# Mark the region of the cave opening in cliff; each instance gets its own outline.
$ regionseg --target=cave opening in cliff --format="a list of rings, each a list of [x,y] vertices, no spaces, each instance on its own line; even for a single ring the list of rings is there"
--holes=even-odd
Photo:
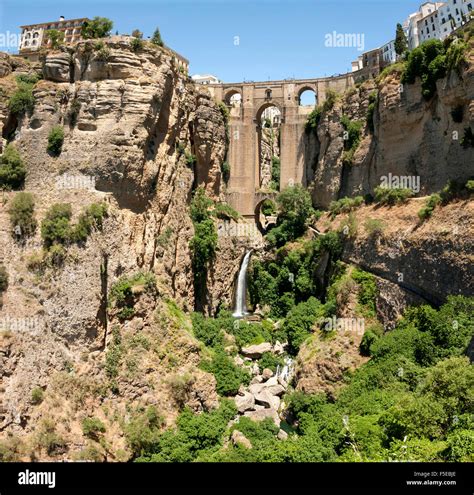
[[[258,188],[263,191],[279,191],[280,185],[280,142],[281,122],[282,118],[280,109],[274,105],[267,105],[260,111],[259,118],[257,118],[258,143],[259,155],[259,177]]]

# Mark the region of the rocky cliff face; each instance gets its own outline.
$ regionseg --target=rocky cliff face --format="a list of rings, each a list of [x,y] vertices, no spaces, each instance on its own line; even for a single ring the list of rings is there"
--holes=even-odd
[[[327,207],[331,201],[343,197],[370,194],[380,185],[383,176],[420,176],[420,195],[430,194],[443,188],[451,178],[465,183],[472,174],[472,164],[474,160],[474,148],[460,145],[465,129],[472,125],[474,118],[474,52],[471,48],[468,62],[459,75],[454,70],[445,78],[437,81],[437,92],[429,102],[423,99],[420,80],[413,84],[401,84],[399,74],[393,73],[377,83],[371,79],[357,88],[352,88],[337,100],[332,108],[322,113],[316,135],[306,136],[306,159],[308,183],[312,189],[314,203],[322,207]],[[351,160],[344,163],[344,127],[342,123],[342,116],[362,123],[361,140]],[[367,124],[367,116],[371,95],[376,96],[372,131]],[[462,109],[462,120],[455,121],[452,114],[455,109]]]
[[[34,194],[36,217],[40,223],[47,209],[54,203],[71,203],[74,221],[86,206],[102,201],[108,204],[108,215],[101,232],[94,232],[84,245],[69,247],[64,265],[59,269],[47,268],[40,276],[27,268],[29,258],[41,249],[40,231],[23,245],[17,243],[11,234],[8,206],[15,193],[4,193],[0,214],[0,256],[9,274],[9,287],[1,311],[2,321],[0,409],[0,435],[19,434],[33,441],[33,431],[42,420],[63,421],[64,431],[59,432],[67,446],[61,456],[67,458],[84,448],[79,425],[86,411],[101,410],[106,402],[118,415],[125,414],[125,404],[157,405],[171,422],[177,410],[172,383],[186,376],[184,400],[197,410],[217,405],[213,376],[197,370],[200,352],[189,325],[173,324],[181,310],[164,302],[173,299],[181,308],[192,310],[194,304],[191,261],[189,242],[194,232],[188,209],[193,188],[201,184],[215,201],[221,196],[220,168],[226,149],[224,118],[207,91],[193,85],[168,51],[147,45],[135,52],[126,41],[110,41],[99,46],[84,41],[71,50],[48,53],[42,65],[30,65],[4,55],[0,59],[0,126],[4,138],[11,136],[27,167],[25,190]],[[109,288],[121,277],[139,272],[151,272],[157,279],[157,294],[138,294],[136,315],[126,326],[106,311]],[[17,74],[42,72],[44,78],[34,86],[34,111],[17,117],[9,113],[6,102],[17,87]],[[115,325],[123,330],[122,357],[116,376],[118,393],[107,391],[107,354],[114,345],[111,333]],[[63,127],[65,136],[61,154],[57,158],[47,152],[48,135],[55,124]],[[83,391],[84,411],[68,395],[66,383]],[[45,398],[40,407],[32,405],[31,395],[34,388],[43,390]],[[124,442],[119,441],[105,456],[115,459]],[[138,355],[136,342],[143,338],[148,342]],[[71,413],[60,420],[58,407]],[[47,459],[50,454],[41,451],[40,456]],[[11,324],[23,325],[19,332]]]

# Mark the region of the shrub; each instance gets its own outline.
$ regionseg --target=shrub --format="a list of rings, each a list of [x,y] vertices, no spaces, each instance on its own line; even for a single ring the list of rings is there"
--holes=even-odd
[[[93,417],[85,417],[82,422],[82,428],[83,434],[87,437],[94,439],[98,439],[100,433],[105,433],[106,429],[104,424],[99,418]]]
[[[210,361],[203,361],[201,364],[202,369],[213,374],[216,380],[216,389],[219,394],[223,396],[229,396],[236,395],[242,383],[246,385],[250,382],[250,377],[248,373],[238,366],[236,366],[226,353],[218,350]]]
[[[359,348],[361,355],[366,356],[371,356],[371,347],[376,340],[378,339],[378,335],[372,330],[371,329],[367,329],[364,334],[360,343]]]
[[[64,262],[66,258],[66,252],[63,246],[59,244],[53,244],[45,254],[43,259],[43,263],[48,266],[52,268],[56,267],[60,267]]]
[[[76,98],[78,97],[74,97],[72,101],[69,109],[67,114],[71,125],[75,125],[81,108],[81,102]]]
[[[418,76],[421,79],[423,96],[427,99],[431,99],[436,90],[436,81],[455,69],[460,74],[462,67],[466,60],[466,54],[467,44],[462,41],[457,40],[450,43],[447,49],[443,43],[436,39],[432,39],[425,42],[421,45],[410,52],[407,63],[406,69],[402,77],[402,82],[405,83],[413,84]]]
[[[377,236],[384,232],[383,231],[385,227],[385,223],[382,221],[383,220],[370,218],[365,221],[364,226],[369,236]]]
[[[213,201],[207,196],[203,187],[199,187],[194,194],[190,207],[190,215],[193,222],[197,223],[201,222],[210,218],[210,209],[213,205]]]
[[[414,193],[411,189],[397,188],[388,188],[380,186],[375,188],[375,196],[374,201],[383,205],[389,205],[391,206],[396,204],[405,202],[408,198],[412,197]]]
[[[421,221],[428,219],[432,214],[437,205],[439,205],[442,201],[441,195],[436,193],[430,196],[427,201],[424,207],[419,210],[418,215]]]
[[[275,373],[278,367],[282,368],[284,365],[284,359],[281,357],[276,355],[271,352],[266,352],[261,357],[258,362],[260,371],[262,371],[267,368],[271,370]]]
[[[134,52],[137,52],[143,49],[144,43],[142,39],[138,37],[133,37],[131,41],[130,42],[131,47]]]
[[[79,217],[78,222],[71,234],[73,240],[77,242],[85,242],[93,230],[94,229],[101,229],[105,217],[107,217],[107,207],[106,203],[92,203]]]
[[[218,239],[215,225],[213,220],[209,219],[195,224],[195,233],[190,242],[190,247],[193,258],[193,266],[195,274],[200,275],[204,274],[208,264],[214,257],[216,252]]]
[[[327,89],[326,94],[326,98],[322,106],[322,110],[325,112],[332,110],[336,102],[340,97],[340,95],[335,91],[331,89]]]
[[[45,247],[48,248],[54,244],[68,244],[71,240],[71,233],[70,220],[72,215],[71,206],[70,204],[60,203],[50,207],[46,214],[45,218],[42,222],[41,227],[41,234]]]
[[[267,240],[274,245],[280,246],[303,235],[306,229],[307,223],[314,211],[312,207],[311,197],[308,191],[300,185],[296,185],[285,188],[277,197],[278,213],[277,228],[273,229],[267,236]]]
[[[115,307],[120,310],[117,315],[120,320],[125,320],[130,318],[134,315],[135,293],[142,291],[152,294],[156,291],[156,280],[154,274],[150,273],[139,272],[129,277],[123,276],[111,286],[109,293],[108,301],[109,307]]]
[[[66,444],[63,438],[58,435],[56,431],[56,424],[53,420],[49,419],[43,419],[37,427],[36,438],[36,446],[41,449],[44,449],[49,456],[56,454],[60,450],[64,449]]]
[[[139,408],[132,416],[130,420],[126,425],[124,429],[127,442],[135,456],[140,455],[152,448],[158,443],[161,431],[164,424],[164,420],[154,405],[147,408]]]
[[[0,295],[7,290],[8,286],[8,274],[4,265],[0,263]]]
[[[474,191],[474,180],[470,180],[466,182],[465,187],[466,189],[469,193],[473,193]]]
[[[9,110],[14,114],[20,115],[28,112],[32,112],[34,107],[35,101],[33,93],[33,85],[26,83],[19,83],[16,91],[10,98],[8,105]]]
[[[448,71],[452,71],[454,70],[460,75],[463,66],[467,63],[467,59],[466,54],[469,48],[469,46],[464,42],[460,40],[455,40],[449,47],[446,52],[446,66]]]
[[[64,139],[64,129],[60,126],[54,126],[51,130],[48,136],[48,143],[47,150],[51,155],[55,156],[59,156],[61,152]]]
[[[375,316],[376,312],[376,303],[377,289],[374,275],[368,273],[356,268],[353,270],[352,275],[353,280],[355,280],[359,286],[359,293],[358,298],[359,302],[369,316]]]
[[[225,183],[227,184],[230,178],[230,171],[231,173],[230,164],[226,161],[224,161],[221,166],[221,171],[222,177]]]
[[[81,36],[85,39],[92,39],[103,38],[109,36],[111,31],[113,27],[113,23],[110,19],[103,17],[96,16],[92,20],[84,22],[82,26],[81,32]]]
[[[118,328],[114,327],[112,331],[112,340],[108,347],[106,355],[105,364],[105,372],[108,378],[114,380],[118,376],[119,372],[119,368],[123,352],[123,348],[120,333]]]
[[[50,40],[51,40],[51,46],[53,49],[57,49],[63,44],[64,40],[64,32],[54,29],[50,29],[45,32],[45,37]]]
[[[318,126],[321,119],[322,113],[322,108],[321,106],[317,106],[308,116],[307,121],[305,125],[305,130],[308,134],[312,132],[315,133],[317,132],[317,126]]]
[[[270,200],[265,200],[262,204],[261,209],[261,213],[265,216],[272,216],[276,214],[277,213],[276,206],[274,202]]]
[[[156,28],[151,39],[151,43],[155,45],[163,47],[164,45],[159,28]]]
[[[369,96],[369,103],[366,117],[366,121],[368,129],[372,132],[374,131],[374,115],[376,106],[377,98],[377,91],[373,91]]]
[[[379,76],[378,75],[377,81],[379,84],[390,75],[395,75],[398,77],[402,76],[406,69],[406,62],[404,61],[400,61],[390,65],[383,69]]]
[[[361,130],[363,125],[363,121],[351,121],[346,115],[342,115],[341,119],[341,123],[345,131],[344,141],[344,145],[345,153],[343,157],[343,163],[347,165],[352,165],[352,158],[360,142],[361,136]]]
[[[307,338],[311,335],[313,327],[318,319],[324,316],[324,306],[316,298],[312,297],[293,308],[288,314],[285,320],[283,328],[288,337],[289,351],[291,354],[296,355],[300,347]]]
[[[36,405],[40,404],[43,400],[44,396],[44,392],[42,388],[38,387],[37,387],[32,390],[31,395],[31,403],[35,405]]]
[[[280,188],[281,168],[280,159],[276,156],[272,156],[271,179],[270,185],[270,189],[274,190],[279,192]]]
[[[31,236],[34,234],[37,227],[37,222],[34,216],[34,209],[35,205],[33,195],[30,193],[21,192],[16,194],[10,205],[8,210],[10,217],[10,222],[14,236],[17,238],[22,238]]]
[[[195,312],[192,316],[193,330],[195,337],[201,341],[207,346],[216,349],[223,349],[224,339],[224,335],[218,321],[210,318],[206,318],[200,313]]]
[[[216,203],[213,213],[216,217],[220,219],[232,219],[236,221],[242,216],[232,207],[226,203]]]
[[[362,196],[358,196],[354,198],[345,197],[330,203],[329,208],[332,218],[342,213],[348,213],[357,208],[361,206],[364,202],[364,198]]]
[[[27,84],[33,86],[41,79],[40,75],[36,73],[23,73],[17,75],[16,78],[17,83],[19,84],[24,83],[22,84]]]
[[[16,189],[22,187],[26,176],[26,169],[19,153],[13,144],[8,144],[5,149],[0,159],[0,188],[7,189]]]

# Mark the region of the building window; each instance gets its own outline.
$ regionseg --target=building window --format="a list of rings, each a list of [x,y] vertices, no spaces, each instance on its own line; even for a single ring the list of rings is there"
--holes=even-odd
[[[33,38],[38,38],[39,37],[39,33],[37,32],[36,32],[33,34]]]

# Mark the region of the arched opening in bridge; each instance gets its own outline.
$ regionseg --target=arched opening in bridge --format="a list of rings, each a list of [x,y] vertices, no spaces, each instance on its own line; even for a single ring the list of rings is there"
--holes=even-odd
[[[310,107],[314,108],[317,104],[317,97],[316,93],[313,89],[309,88],[303,88],[300,92],[298,96],[298,102],[299,106]]]
[[[225,103],[230,107],[240,107],[242,100],[242,95],[236,90],[230,90],[226,95],[224,99]]]
[[[259,162],[258,184],[257,188],[262,191],[278,191],[280,183],[280,139],[281,121],[282,117],[280,108],[270,103],[263,106],[257,114],[257,123]]]
[[[274,199],[275,196],[271,196],[264,199],[257,204],[255,208],[255,220],[257,227],[263,235],[267,232],[272,228],[276,226],[277,218],[277,208]]]

